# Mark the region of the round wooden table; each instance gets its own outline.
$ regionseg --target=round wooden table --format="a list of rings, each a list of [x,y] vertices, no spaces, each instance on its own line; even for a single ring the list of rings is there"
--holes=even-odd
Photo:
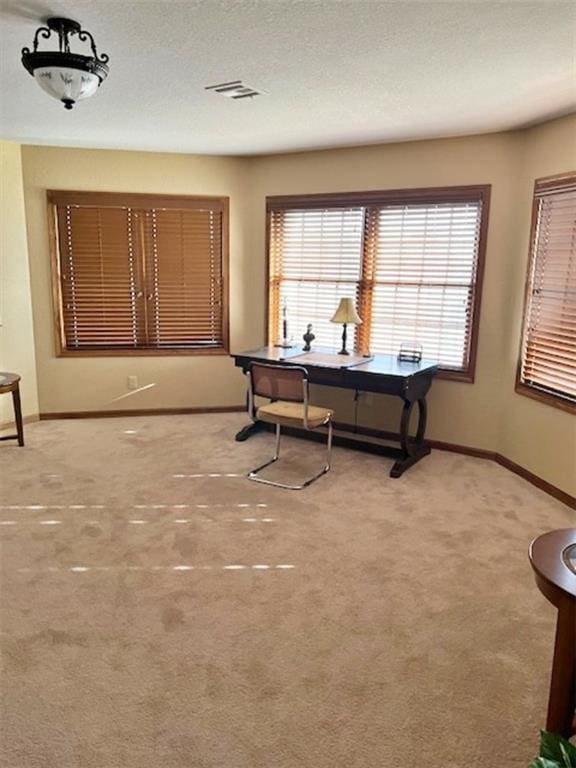
[[[558,610],[555,642],[546,727],[548,731],[556,733],[568,738],[576,734],[576,529],[554,530],[539,537],[532,542],[529,554],[537,585],[542,593]]]
[[[6,372],[0,372],[0,394],[12,393],[14,412],[17,434],[4,436],[0,437],[0,440],[17,439],[19,446],[24,446],[24,436],[19,386],[20,378],[18,374]]]

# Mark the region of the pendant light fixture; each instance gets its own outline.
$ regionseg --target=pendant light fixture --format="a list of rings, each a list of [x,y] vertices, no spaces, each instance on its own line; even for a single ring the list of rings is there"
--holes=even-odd
[[[107,76],[109,71],[107,64],[109,57],[105,54],[98,55],[93,37],[88,31],[83,30],[78,22],[60,17],[47,18],[46,27],[39,27],[35,33],[32,52],[26,46],[22,51],[22,64],[35,79],[43,90],[53,97],[63,102],[65,108],[70,110],[77,101],[92,96]],[[76,35],[81,42],[90,41],[92,56],[70,52],[70,38]],[[54,32],[58,36],[59,50],[45,51],[38,51],[39,38],[49,39]]]

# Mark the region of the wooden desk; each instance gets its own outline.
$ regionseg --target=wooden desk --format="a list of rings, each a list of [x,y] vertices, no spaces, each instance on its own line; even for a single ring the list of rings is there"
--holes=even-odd
[[[430,449],[424,441],[427,411],[426,397],[438,368],[436,363],[423,360],[419,363],[399,362],[395,356],[375,355],[364,362],[348,367],[349,362],[333,350],[317,347],[308,355],[299,347],[284,349],[271,346],[232,355],[236,365],[246,372],[253,362],[274,362],[303,366],[308,370],[310,383],[325,386],[385,394],[400,397],[403,402],[399,433],[400,448],[390,448],[347,438],[335,438],[335,443],[370,450],[370,446],[396,459],[389,476],[399,478],[407,469],[429,453]],[[267,428],[265,424],[256,420],[236,434],[236,440],[244,441],[257,431]],[[419,418],[415,436],[409,436],[410,417],[415,403],[418,404]],[[327,355],[333,356],[334,364],[330,363]],[[319,356],[323,358],[321,363],[316,362]]]
[[[554,530],[539,537],[531,543],[529,555],[537,584],[542,594],[558,609],[556,633],[550,688],[546,729],[570,739],[576,732],[576,529]]]

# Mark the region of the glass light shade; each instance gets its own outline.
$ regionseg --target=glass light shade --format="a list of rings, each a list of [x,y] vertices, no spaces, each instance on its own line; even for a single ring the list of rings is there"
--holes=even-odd
[[[99,77],[95,74],[69,67],[48,66],[36,68],[34,72],[34,77],[42,89],[53,97],[61,101],[72,103],[92,96],[96,91],[100,82]]]

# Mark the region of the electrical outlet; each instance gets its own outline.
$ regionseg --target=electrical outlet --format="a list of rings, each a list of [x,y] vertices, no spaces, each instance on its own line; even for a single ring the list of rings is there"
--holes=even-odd
[[[129,375],[127,379],[127,386],[129,390],[136,390],[138,387],[138,381],[137,376],[133,375]]]

